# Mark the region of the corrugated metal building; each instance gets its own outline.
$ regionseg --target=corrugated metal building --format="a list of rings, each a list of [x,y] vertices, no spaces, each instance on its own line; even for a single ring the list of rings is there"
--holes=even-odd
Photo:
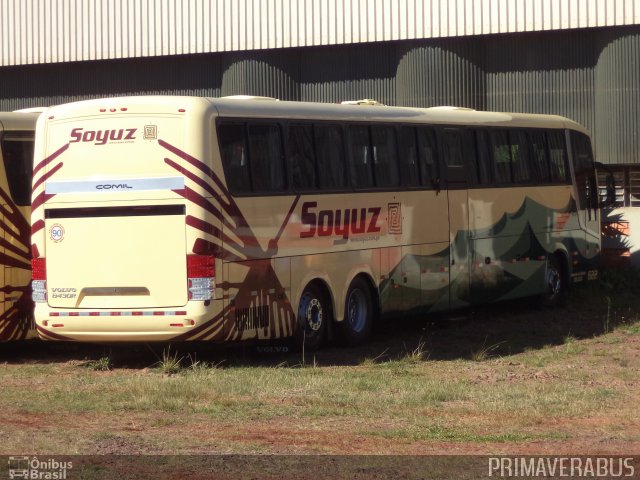
[[[619,165],[640,164],[640,0],[0,0],[0,110],[10,110],[102,96],[154,93],[201,95],[257,94],[287,99],[331,102],[360,98],[374,98],[386,104],[419,106],[454,105],[491,110],[554,113],[574,118],[593,130],[597,154],[601,162]]]

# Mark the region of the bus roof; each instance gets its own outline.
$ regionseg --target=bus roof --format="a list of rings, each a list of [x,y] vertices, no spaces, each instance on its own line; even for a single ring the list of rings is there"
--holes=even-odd
[[[196,111],[222,117],[261,118],[273,118],[287,120],[353,121],[431,124],[523,127],[534,128],[567,128],[589,133],[583,126],[572,120],[561,116],[534,114],[478,111],[465,108],[447,107],[422,108],[348,104],[338,104],[311,102],[271,101],[243,96],[222,98],[177,96],[135,96],[129,97],[109,98],[81,101],[50,108],[48,115],[63,118],[97,115],[101,108],[116,113],[127,112],[132,113],[161,114]]]
[[[10,112],[0,112],[0,130],[11,131],[34,130],[38,118],[40,113]]]
[[[498,126],[515,126],[537,128],[567,128],[587,132],[585,127],[570,119],[561,116],[549,115],[479,111],[461,108],[422,108],[348,104],[338,104],[282,101],[278,102],[265,102],[216,98],[209,98],[221,117],[268,118],[278,118],[294,120],[312,119],[329,121],[338,120],[436,124],[448,124]]]

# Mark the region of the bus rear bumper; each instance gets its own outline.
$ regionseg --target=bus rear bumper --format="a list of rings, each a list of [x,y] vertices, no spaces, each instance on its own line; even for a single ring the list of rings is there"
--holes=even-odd
[[[184,308],[125,310],[68,310],[52,308],[45,304],[36,304],[35,311],[36,324],[39,337],[45,340],[92,342],[162,342],[213,339],[211,338],[197,338],[224,334],[223,304],[221,300],[213,300],[206,307],[204,302],[192,302]]]

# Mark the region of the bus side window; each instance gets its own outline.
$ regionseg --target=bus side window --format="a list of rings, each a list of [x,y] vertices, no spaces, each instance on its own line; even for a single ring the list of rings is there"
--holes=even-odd
[[[11,196],[17,206],[29,206],[31,202],[31,190],[32,166],[34,147],[34,141],[33,134],[12,132],[6,134],[3,139],[1,145],[3,159]]]
[[[512,180],[511,173],[511,145],[508,136],[508,132],[504,130],[496,130],[490,132],[491,144],[491,151],[494,168],[495,179],[497,184],[502,185],[511,184]]]
[[[476,155],[477,161],[476,174],[479,183],[483,185],[490,185],[492,182],[493,161],[491,155],[490,139],[486,130],[476,130],[476,144],[477,150]]]
[[[226,180],[229,190],[233,193],[242,194],[251,192],[251,181],[246,143],[245,128],[245,124],[225,124],[219,124],[217,131],[221,157],[225,172]]]
[[[282,192],[285,188],[285,176],[280,129],[278,125],[270,124],[251,124],[248,129],[249,137],[250,167],[251,165],[252,190],[255,192]]]
[[[316,125],[314,126],[319,187],[331,190],[343,189],[346,185],[344,153],[344,146],[342,130],[338,125]]]
[[[387,187],[398,186],[399,180],[397,159],[396,138],[394,128],[389,126],[371,126],[371,134],[373,153],[373,162],[376,187]]]
[[[419,151],[419,168],[421,184],[428,187],[433,188],[439,182],[438,152],[435,133],[433,128],[417,128]]]
[[[510,133],[512,172],[513,180],[515,184],[525,184],[531,182],[531,176],[529,166],[529,149],[527,136],[525,131],[519,130],[512,130]]]
[[[296,191],[305,191],[312,190],[317,188],[315,165],[315,155],[313,141],[313,127],[310,125],[290,125],[288,132],[288,154],[289,168],[291,172],[293,186]]]
[[[535,181],[541,183],[547,183],[551,180],[550,171],[550,167],[545,132],[537,130],[529,132],[529,136],[531,156],[531,162],[532,176]]]
[[[547,138],[549,147],[551,174],[551,180],[556,183],[567,183],[567,156],[565,147],[564,132],[547,132]]]
[[[480,174],[478,170],[478,163],[475,133],[472,129],[465,129],[461,131],[462,137],[462,143],[463,161],[468,168],[468,179],[472,184],[476,184],[480,183]]]
[[[398,130],[398,141],[399,163],[400,174],[402,185],[412,187],[418,186],[419,182],[418,167],[418,153],[417,149],[415,129],[411,127],[400,127]]]
[[[464,161],[462,147],[461,133],[459,129],[445,128],[443,131],[443,145],[444,159],[448,167],[460,167],[464,166]]]
[[[349,151],[348,162],[350,169],[350,176],[353,187],[359,189],[373,187],[373,180],[372,159],[368,127],[359,125],[352,125],[348,127],[348,137]]]

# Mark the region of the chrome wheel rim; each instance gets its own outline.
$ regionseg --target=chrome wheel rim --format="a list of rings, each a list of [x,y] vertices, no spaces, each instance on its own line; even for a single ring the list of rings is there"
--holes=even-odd
[[[304,320],[305,325],[312,331],[316,332],[320,330],[323,320],[323,308],[319,299],[308,293],[305,293],[301,300],[301,307],[300,311]]]

